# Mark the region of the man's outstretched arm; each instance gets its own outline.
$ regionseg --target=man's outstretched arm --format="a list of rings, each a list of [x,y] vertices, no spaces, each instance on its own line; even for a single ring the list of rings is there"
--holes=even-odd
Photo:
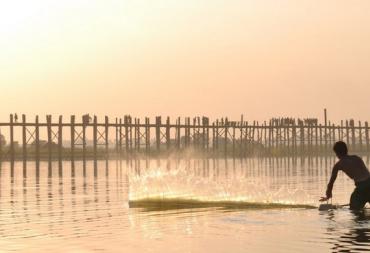
[[[336,180],[339,168],[338,164],[337,164],[333,167],[331,176],[329,182],[327,186],[326,195],[326,197],[323,197],[319,200],[322,201],[326,201],[331,198],[332,198],[332,191],[335,180]]]

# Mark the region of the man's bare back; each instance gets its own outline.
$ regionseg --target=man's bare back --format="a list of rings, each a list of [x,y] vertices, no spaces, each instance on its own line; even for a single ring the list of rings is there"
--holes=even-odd
[[[335,165],[333,169],[336,173],[340,170],[342,170],[345,174],[356,182],[361,182],[366,180],[370,177],[370,173],[365,164],[361,158],[355,155],[349,155],[342,157]]]

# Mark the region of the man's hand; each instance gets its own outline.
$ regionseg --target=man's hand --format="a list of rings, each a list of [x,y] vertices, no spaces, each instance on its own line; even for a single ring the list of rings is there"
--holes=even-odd
[[[322,202],[327,201],[332,198],[332,194],[331,189],[328,189],[326,192],[326,197],[321,197],[319,201]]]
[[[327,201],[332,197],[321,197],[319,201],[322,202]]]

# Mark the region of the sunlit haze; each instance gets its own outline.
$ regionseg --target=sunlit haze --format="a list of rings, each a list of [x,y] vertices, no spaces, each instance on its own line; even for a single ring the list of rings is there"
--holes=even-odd
[[[370,0],[343,1],[339,0],[315,1],[279,0],[251,1],[243,0],[213,1],[188,0],[184,1],[66,0],[60,1],[15,0],[0,2],[0,91],[1,97],[0,120],[7,120],[10,113],[70,115],[88,113],[100,115],[117,116],[128,114],[141,117],[158,115],[181,116],[206,115],[212,117],[226,116],[238,119],[242,113],[248,119],[266,120],[274,116],[310,116],[322,118],[323,108],[328,108],[330,119],[335,121],[348,118],[368,120],[370,103]]]

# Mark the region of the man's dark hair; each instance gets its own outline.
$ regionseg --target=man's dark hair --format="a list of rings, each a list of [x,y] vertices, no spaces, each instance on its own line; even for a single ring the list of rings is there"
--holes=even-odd
[[[335,143],[333,149],[336,154],[340,156],[344,156],[348,154],[348,149],[346,143],[342,141],[339,141]]]

